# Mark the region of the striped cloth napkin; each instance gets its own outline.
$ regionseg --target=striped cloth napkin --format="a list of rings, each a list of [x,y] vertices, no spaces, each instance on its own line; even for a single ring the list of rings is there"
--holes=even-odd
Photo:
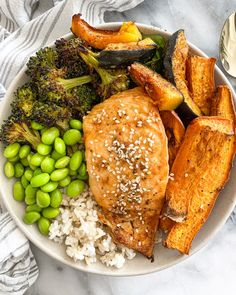
[[[45,0],[0,0],[0,98],[0,102],[4,97],[5,91],[13,79],[26,62],[29,57],[40,48],[45,46],[65,34],[69,33],[72,15],[79,12],[82,13],[83,18],[93,25],[103,22],[104,12],[110,10],[123,11],[134,7],[144,0],[71,0],[63,1],[53,0],[53,2]],[[38,268],[29,246],[29,242],[17,227],[9,215],[0,204],[0,294],[23,294],[35,281],[38,275]],[[51,3],[52,8],[48,10],[49,3]],[[41,12],[46,10],[43,14]]]

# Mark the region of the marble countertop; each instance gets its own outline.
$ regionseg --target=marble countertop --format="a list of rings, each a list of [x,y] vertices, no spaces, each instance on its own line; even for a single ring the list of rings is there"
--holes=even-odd
[[[72,295],[76,294],[83,295],[87,294],[96,295],[136,295],[140,294],[153,295],[161,294],[166,295],[194,295],[215,293],[213,295],[224,294],[236,294],[236,286],[234,281],[236,277],[236,208],[228,221],[216,236],[206,247],[196,254],[178,265],[164,271],[139,277],[117,278],[88,274],[77,271],[58,262],[48,256],[32,245],[32,249],[38,262],[40,273],[38,280],[26,293],[28,295]],[[184,28],[186,32],[188,39],[207,53],[208,55],[218,57],[218,44],[220,31],[226,17],[234,11],[236,7],[236,0],[146,0],[137,7],[124,13],[112,12],[107,13],[105,19],[107,22],[112,21],[132,20],[160,27],[168,30],[172,32],[180,28]],[[235,81],[231,80],[234,85],[236,85]]]

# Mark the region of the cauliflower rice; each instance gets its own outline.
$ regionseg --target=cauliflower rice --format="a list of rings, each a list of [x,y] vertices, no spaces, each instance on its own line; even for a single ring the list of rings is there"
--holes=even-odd
[[[67,255],[74,259],[75,262],[80,261],[84,261],[88,264],[94,263],[99,260],[108,267],[113,266],[118,268],[122,267],[127,259],[133,259],[136,254],[133,250],[123,246],[117,245],[113,242],[111,237],[105,230],[101,222],[99,221],[97,213],[99,209],[89,188],[87,188],[81,195],[74,199],[64,196],[60,210],[61,210],[61,214],[57,218],[50,226],[49,238],[54,241],[60,243],[64,243],[66,247],[66,251]]]

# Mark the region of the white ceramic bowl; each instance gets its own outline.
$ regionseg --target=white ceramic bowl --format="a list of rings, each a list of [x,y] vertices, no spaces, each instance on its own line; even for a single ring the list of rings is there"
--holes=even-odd
[[[24,211],[24,205],[15,201],[12,196],[12,186],[15,180],[7,180],[1,167],[0,171],[0,189],[5,205],[19,227],[29,239],[33,243],[43,251],[52,257],[72,267],[82,271],[106,275],[119,276],[123,276],[140,275],[162,270],[180,262],[189,257],[180,254],[176,251],[165,248],[159,244],[155,247],[155,254],[154,252],[155,261],[152,263],[141,255],[137,255],[133,260],[127,262],[122,269],[108,268],[99,263],[88,266],[83,262],[75,262],[66,255],[64,247],[53,242],[41,235],[35,225],[30,226],[23,223],[22,218]],[[232,180],[236,178],[236,168],[233,166],[230,179],[225,188],[221,193],[210,217],[197,236],[193,243],[190,255],[192,255],[204,246],[224,224],[235,206],[236,200],[236,182]],[[5,119],[10,112],[10,103],[14,95],[16,89],[27,81],[27,77],[25,73],[25,66],[15,78],[8,90],[4,101],[1,106],[0,115],[1,121]],[[229,82],[220,69],[216,65],[215,70],[215,76],[216,84],[227,84],[231,89],[235,100],[235,93]],[[138,24],[138,26],[143,33],[156,33],[168,37],[170,33],[151,26]],[[114,29],[120,26],[122,23],[108,23],[97,27],[104,29]],[[192,44],[189,44],[192,52],[198,55],[206,56],[202,51]],[[0,161],[2,167],[5,160],[2,155],[3,147],[1,144]],[[69,34],[64,38],[69,38],[73,35]]]

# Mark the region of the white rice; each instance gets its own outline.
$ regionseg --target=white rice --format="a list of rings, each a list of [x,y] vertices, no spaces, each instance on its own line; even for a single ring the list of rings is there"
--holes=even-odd
[[[84,261],[88,264],[94,263],[99,260],[108,267],[113,266],[119,268],[123,266],[127,259],[134,259],[136,252],[123,246],[117,245],[113,242],[111,236],[105,231],[104,227],[100,222],[98,218],[98,207],[92,195],[91,191],[87,188],[80,196],[75,199],[64,196],[61,209],[61,215],[51,224],[50,229],[49,238],[59,243],[65,243],[67,255],[74,259],[74,261]]]

